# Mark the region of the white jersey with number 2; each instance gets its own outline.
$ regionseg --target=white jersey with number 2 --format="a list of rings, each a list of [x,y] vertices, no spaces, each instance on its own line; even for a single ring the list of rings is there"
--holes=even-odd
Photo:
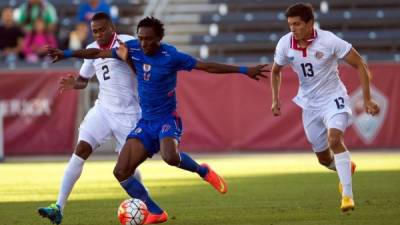
[[[300,82],[300,86],[297,95],[293,100],[298,105],[304,109],[318,109],[328,103],[329,96],[336,95],[347,96],[347,90],[339,78],[338,67],[338,60],[345,57],[352,47],[350,43],[346,42],[330,32],[319,29],[314,29],[313,36],[309,41],[308,47],[304,49],[299,47],[291,32],[287,34],[280,39],[276,47],[274,59],[275,63],[281,66],[289,64],[297,74]]]
[[[96,104],[98,104],[110,111],[116,113],[124,113],[131,114],[140,112],[139,102],[138,104],[137,85],[135,75],[130,67],[123,61],[111,58],[107,58],[103,59],[85,59],[80,71],[80,76],[90,79],[95,73],[99,83],[99,92]],[[114,48],[119,46],[117,38],[123,42],[126,42],[135,38],[129,35],[118,35],[114,34],[113,41],[108,48]],[[87,46],[87,48],[100,48],[96,41]]]

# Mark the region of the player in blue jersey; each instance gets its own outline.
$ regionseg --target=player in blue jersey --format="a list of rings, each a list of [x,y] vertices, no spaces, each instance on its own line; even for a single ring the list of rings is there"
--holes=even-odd
[[[159,207],[151,198],[143,185],[131,176],[139,165],[154,154],[160,152],[162,158],[167,164],[196,173],[222,194],[227,192],[227,185],[223,178],[216,173],[206,164],[200,165],[187,154],[177,150],[182,131],[182,122],[176,112],[176,89],[177,71],[197,69],[212,73],[242,73],[255,80],[266,77],[263,73],[268,72],[265,64],[252,67],[237,66],[201,61],[179,51],[173,46],[161,42],[164,35],[164,28],[162,22],[150,16],[140,21],[137,27],[138,39],[121,43],[119,48],[110,50],[90,49],[71,51],[62,51],[58,49],[48,48],[48,53],[56,61],[69,57],[86,58],[90,59],[97,58],[118,58],[132,64],[137,73],[138,89],[142,116],[137,125],[128,136],[114,169],[114,174],[121,185],[131,197],[138,198],[144,201],[147,205],[150,213],[144,224],[161,223],[167,221],[168,217],[166,212]]]

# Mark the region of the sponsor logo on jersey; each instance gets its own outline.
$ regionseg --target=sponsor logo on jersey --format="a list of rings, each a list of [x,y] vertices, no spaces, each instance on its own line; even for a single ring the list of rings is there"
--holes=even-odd
[[[135,129],[134,132],[136,134],[138,134],[142,132],[142,129],[139,127]]]
[[[378,115],[372,116],[366,113],[364,109],[362,90],[362,88],[360,87],[352,93],[350,99],[352,107],[354,118],[354,122],[353,127],[358,135],[365,144],[369,144],[373,142],[375,138],[378,134],[382,127],[386,118],[389,105],[388,98],[380,91],[375,87],[371,84],[371,95],[373,99],[377,102],[380,107],[380,112]]]
[[[170,125],[168,124],[164,124],[162,127],[162,132],[166,133],[164,132],[166,132],[170,129]]]

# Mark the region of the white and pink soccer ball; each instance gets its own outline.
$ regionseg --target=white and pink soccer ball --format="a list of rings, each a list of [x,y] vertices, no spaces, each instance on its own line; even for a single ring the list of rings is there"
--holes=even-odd
[[[128,199],[123,201],[120,205],[118,209],[118,218],[121,224],[124,225],[142,225],[146,219],[148,215],[149,211],[148,213],[147,207],[145,203],[139,199],[137,199],[131,198],[133,199]]]

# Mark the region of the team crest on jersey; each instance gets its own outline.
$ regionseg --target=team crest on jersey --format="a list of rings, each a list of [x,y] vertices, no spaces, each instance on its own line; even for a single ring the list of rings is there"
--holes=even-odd
[[[373,98],[378,104],[380,107],[380,113],[374,116],[369,115],[365,112],[363,104],[362,88],[360,87],[355,91],[351,94],[351,99],[350,97],[354,118],[354,122],[353,127],[358,135],[365,144],[369,144],[372,143],[382,127],[385,121],[389,105],[389,101],[385,95],[375,87],[371,85],[371,94]]]
[[[318,51],[315,53],[315,58],[319,59],[323,58],[324,54],[322,52]]]
[[[146,81],[149,81],[150,80],[151,72],[150,74],[151,66],[152,65],[147,64],[143,64],[144,78],[142,78]]]
[[[143,68],[144,72],[150,72],[151,68],[151,65],[147,64],[143,64]]]

